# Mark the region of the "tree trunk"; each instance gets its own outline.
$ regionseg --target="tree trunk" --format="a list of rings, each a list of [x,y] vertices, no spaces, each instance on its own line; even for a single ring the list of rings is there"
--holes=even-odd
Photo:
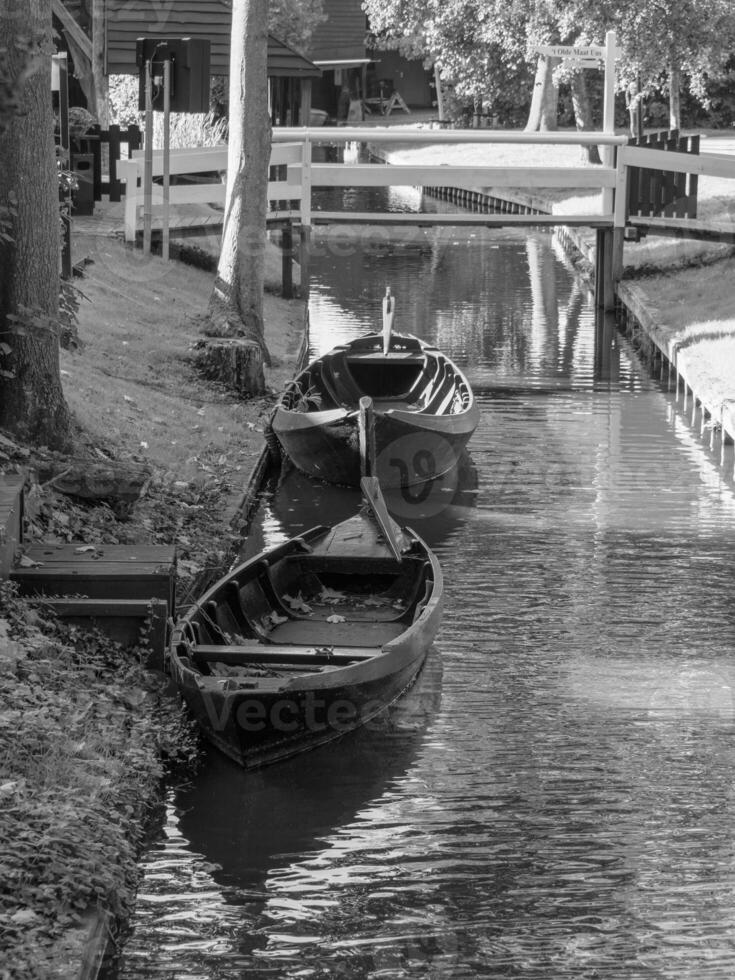
[[[541,55],[538,60],[533,90],[532,101],[526,131],[555,131],[557,126],[558,87],[553,80],[553,71],[560,59]]]
[[[592,113],[584,71],[577,71],[572,75],[571,82],[572,102],[577,130],[588,131],[594,130]],[[581,148],[582,155],[589,163],[600,164],[601,160],[597,145],[588,145]]]
[[[6,0],[0,10],[0,48],[6,48],[11,79],[22,77],[28,66],[28,55],[22,50],[25,39],[31,38],[32,69],[20,92],[20,114],[11,118],[0,145],[0,210],[8,211],[8,236],[0,242],[0,424],[24,440],[63,449],[69,440],[69,417],[60,382],[58,324],[60,230],[58,186],[53,131],[50,66],[51,44],[51,0]]]
[[[91,70],[93,81],[95,104],[94,112],[101,128],[105,129],[109,128],[109,99],[108,78],[105,72],[105,0],[92,0],[92,57]]]
[[[669,128],[677,130],[681,128],[681,115],[680,100],[681,78],[681,70],[677,67],[671,67],[669,71]]]
[[[248,377],[245,386],[251,394],[261,394],[265,389],[263,362],[269,363],[263,324],[263,290],[265,267],[267,191],[270,150],[270,125],[267,106],[267,0],[235,0],[233,7],[230,73],[228,171],[223,235],[217,275],[209,307],[209,336],[242,338],[257,350],[247,360]]]

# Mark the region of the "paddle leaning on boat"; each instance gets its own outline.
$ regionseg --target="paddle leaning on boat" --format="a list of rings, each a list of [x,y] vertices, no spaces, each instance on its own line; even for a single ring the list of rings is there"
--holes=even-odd
[[[285,456],[301,471],[331,483],[358,487],[361,475],[361,450],[358,430],[360,399],[371,398],[376,473],[384,490],[413,486],[435,480],[452,470],[478,424],[479,413],[471,387],[458,367],[444,353],[413,336],[392,333],[396,303],[388,288],[383,303],[383,330],[337,347],[312,362],[287,385],[269,420],[269,429]]]
[[[415,680],[440,624],[443,587],[439,563],[422,539],[408,529],[401,530],[389,516],[376,477],[362,478],[363,507],[358,514],[332,527],[320,526],[265,551],[236,567],[201,597],[174,627],[168,657],[170,670],[183,697],[207,737],[218,748],[246,768],[258,768],[331,741],[367,723],[398,699]]]

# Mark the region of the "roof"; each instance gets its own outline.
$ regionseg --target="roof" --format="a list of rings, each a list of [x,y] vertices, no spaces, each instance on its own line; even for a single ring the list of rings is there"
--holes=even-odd
[[[231,4],[225,0],[177,0],[163,4],[150,0],[107,0],[106,33],[106,73],[111,74],[139,74],[136,59],[136,39],[140,37],[154,37],[210,39],[210,68],[213,75],[227,75],[229,70],[231,20]],[[321,69],[279,40],[269,35],[268,44],[268,75],[272,77],[320,77]]]
[[[322,69],[296,52],[283,42],[269,34],[268,40],[267,71],[270,77],[321,77]]]

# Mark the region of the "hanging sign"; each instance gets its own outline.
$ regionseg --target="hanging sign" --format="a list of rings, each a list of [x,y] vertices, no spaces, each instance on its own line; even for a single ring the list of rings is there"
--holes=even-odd
[[[562,58],[593,59],[602,59],[607,55],[604,47],[594,45],[584,46],[539,45],[533,49],[535,53]]]

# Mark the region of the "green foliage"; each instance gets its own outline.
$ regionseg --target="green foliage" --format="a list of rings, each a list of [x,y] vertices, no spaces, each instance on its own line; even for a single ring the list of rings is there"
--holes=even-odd
[[[532,48],[539,43],[572,44],[603,43],[606,32],[614,29],[622,55],[617,63],[617,81],[620,92],[640,77],[646,98],[658,93],[668,98],[667,79],[670,68],[682,69],[691,95],[706,107],[711,102],[713,87],[722,77],[723,67],[735,46],[735,8],[730,0],[664,0],[651,6],[635,0],[618,0],[612,5],[605,0],[536,0],[508,3],[497,0],[363,0],[377,42],[440,67],[442,78],[459,107],[483,104],[502,120],[513,118],[530,104],[532,70],[537,60]],[[555,71],[556,82],[570,82],[568,67]]]
[[[227,125],[225,120],[218,118],[214,112],[207,113],[170,113],[170,144],[172,148],[215,146],[227,141]],[[145,113],[138,111],[138,78],[130,75],[110,76],[109,85],[110,121],[123,127],[136,123],[143,131],[145,124]],[[161,148],[163,144],[163,114],[155,111],[153,121],[153,147]]]
[[[323,11],[323,0],[270,0],[268,14],[268,29],[274,36],[300,53],[304,54],[308,51],[314,31],[326,18]]]
[[[196,740],[178,705],[166,697],[160,682],[142,669],[134,656],[124,653],[104,637],[59,624],[41,602],[33,606],[19,599],[8,583],[0,584],[0,643],[4,669],[0,674],[0,800],[0,835],[4,843],[0,864],[0,930],[4,939],[4,958],[18,977],[47,976],[53,962],[55,942],[90,908],[101,907],[123,918],[133,899],[137,882],[136,860],[142,843],[144,819],[154,801],[166,765],[189,761],[196,756]]]

